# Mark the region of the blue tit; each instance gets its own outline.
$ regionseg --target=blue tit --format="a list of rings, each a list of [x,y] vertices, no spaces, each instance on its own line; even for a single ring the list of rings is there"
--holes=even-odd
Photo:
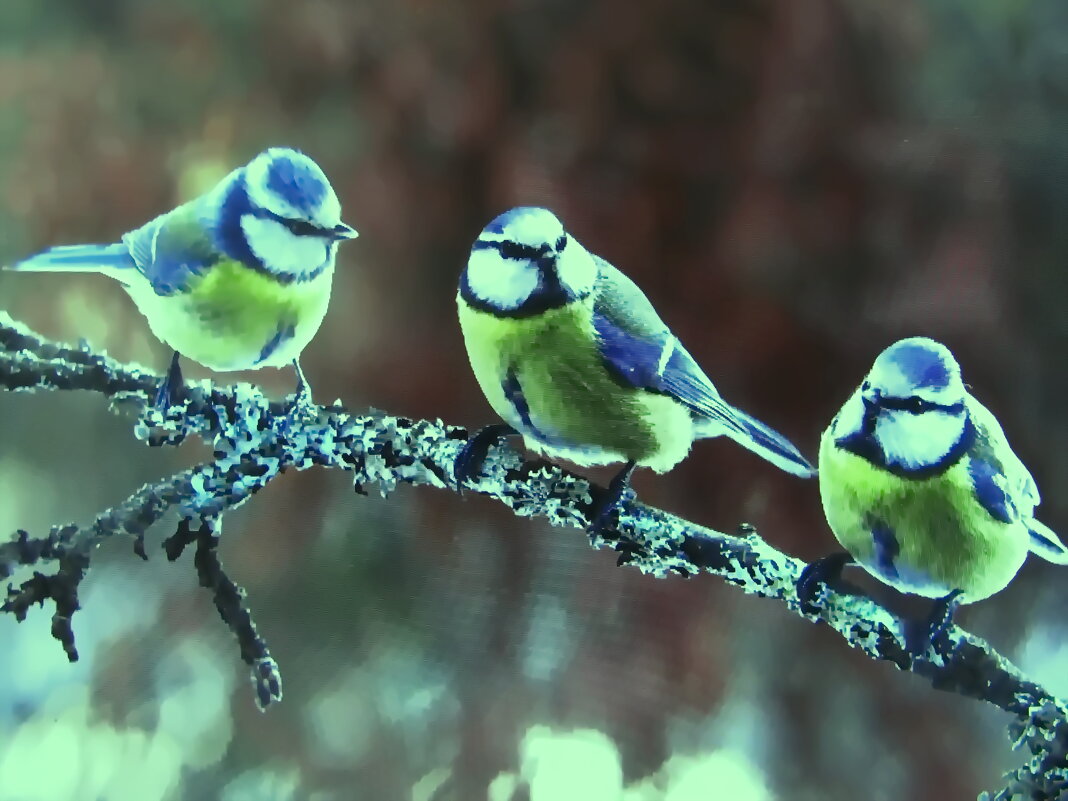
[[[997,420],[964,386],[959,365],[947,347],[931,339],[916,337],[897,341],[880,354],[860,387],[854,392],[822,436],[819,457],[820,488],[825,515],[834,535],[849,554],[837,564],[855,560],[870,574],[900,591],[940,600],[944,607],[935,616],[938,629],[948,623],[956,604],[983,600],[1007,586],[1030,552],[1056,564],[1068,564],[1068,551],[1054,532],[1033,517],[1040,498],[1034,479],[1011,449]],[[799,597],[812,589],[799,583]]]
[[[585,249],[548,209],[523,207],[504,212],[486,226],[473,246],[457,292],[459,317],[472,370],[490,405],[531,450],[585,466],[625,462],[610,491],[610,505],[617,504],[636,464],[661,472],[669,470],[687,455],[694,440],[725,435],[782,469],[803,478],[814,475],[814,468],[788,440],[762,423],[728,404],[661,318],[639,287],[606,261]]]
[[[154,335],[176,351],[156,402],[167,406],[180,386],[179,354],[219,372],[294,365],[298,378],[298,400],[310,398],[299,364],[299,355],[315,335],[327,311],[338,243],[358,234],[340,219],[340,203],[324,172],[311,158],[293,149],[277,147],[262,152],[246,165],[234,170],[208,192],[165,213],[109,245],[56,246],[10,267],[18,271],[93,272],[109,275],[123,286],[147,321]]]

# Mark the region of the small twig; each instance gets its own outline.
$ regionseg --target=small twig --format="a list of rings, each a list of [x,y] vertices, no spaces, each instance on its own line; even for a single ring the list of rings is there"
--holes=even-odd
[[[208,517],[201,519],[199,528],[194,531],[188,518],[182,520],[176,533],[163,544],[169,561],[176,561],[188,545],[196,543],[194,562],[201,586],[212,590],[214,603],[221,617],[238,641],[242,659],[250,668],[257,704],[261,710],[282,699],[281,676],[277,664],[270,654],[268,647],[258,633],[250,612],[245,604],[246,592],[227,575],[218,556],[217,546],[221,531],[221,519]]]

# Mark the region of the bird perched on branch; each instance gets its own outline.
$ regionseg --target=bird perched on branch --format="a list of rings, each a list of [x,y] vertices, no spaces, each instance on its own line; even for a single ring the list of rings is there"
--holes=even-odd
[[[1057,564],[1068,564],[1068,551],[1057,535],[1033,516],[1041,497],[1033,478],[1012,450],[997,420],[964,386],[959,365],[947,347],[928,338],[916,337],[897,341],[880,354],[860,387],[854,392],[823,435],[818,459],[823,507],[831,530],[848,553],[831,555],[808,566],[797,584],[801,603],[811,605],[818,581],[835,582],[845,564],[856,561],[870,574],[900,591],[937,599],[923,646],[949,624],[957,604],[979,601],[1005,588],[1030,552]]]
[[[637,464],[664,473],[683,459],[696,439],[725,435],[789,473],[810,478],[815,469],[786,438],[723,400],[716,388],[660,317],[637,285],[606,261],[586,250],[549,210],[521,206],[501,214],[486,226],[473,246],[457,292],[459,317],[471,365],[487,400],[508,426],[491,426],[476,435],[458,459],[458,481],[470,478],[472,463],[483,456],[489,442],[509,433],[521,433],[529,449],[584,465],[624,462],[594,520],[619,503]]]
[[[234,170],[208,192],[156,218],[110,245],[75,245],[54,247],[9,267],[17,271],[103,273],[120,282],[145,317],[154,335],[176,351],[156,398],[160,406],[170,405],[181,388],[180,354],[218,372],[294,365],[299,383],[295,404],[311,400],[298,358],[318,330],[327,310],[338,242],[356,237],[358,232],[340,220],[340,203],[325,174],[311,158],[293,149],[278,147],[264,151],[243,167]]]

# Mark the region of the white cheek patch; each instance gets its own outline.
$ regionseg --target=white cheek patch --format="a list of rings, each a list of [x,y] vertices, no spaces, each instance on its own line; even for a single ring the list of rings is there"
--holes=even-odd
[[[557,257],[556,266],[558,276],[563,287],[575,296],[583,296],[591,290],[597,278],[597,266],[590,254],[571,237],[567,246]]]
[[[882,449],[888,463],[916,469],[935,465],[942,461],[959,441],[964,432],[965,418],[931,410],[917,415],[895,410],[881,413],[876,424],[875,438]]]
[[[495,308],[509,310],[519,308],[534,293],[538,286],[539,276],[537,268],[529,263],[504,258],[493,248],[473,250],[470,256],[466,270],[468,287],[476,297]]]
[[[274,273],[289,273],[299,275],[313,272],[322,266],[327,259],[329,254],[326,240],[312,236],[297,236],[275,220],[260,218],[247,214],[241,217],[241,226],[250,249],[261,260],[268,270]]]

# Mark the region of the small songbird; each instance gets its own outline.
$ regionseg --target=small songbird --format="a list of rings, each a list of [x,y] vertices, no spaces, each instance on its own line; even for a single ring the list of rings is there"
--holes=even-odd
[[[298,358],[319,328],[327,310],[338,242],[358,236],[354,229],[340,220],[340,203],[325,174],[311,158],[291,148],[273,147],[261,153],[246,165],[234,170],[206,193],[154,219],[110,245],[78,245],[54,247],[9,267],[16,271],[98,272],[118,280],[144,315],[154,335],[175,350],[170,368],[157,396],[158,405],[169,405],[182,385],[179,354],[219,372],[294,365],[298,379],[297,402],[311,400]]]
[[[492,434],[519,432],[531,450],[585,465],[626,462],[610,488],[609,507],[619,502],[636,464],[667,472],[687,455],[695,439],[725,435],[784,470],[806,478],[815,474],[812,465],[781,435],[725,402],[704,372],[666,326],[640,288],[609,263],[586,250],[549,210],[522,206],[503,213],[486,226],[472,248],[457,294],[460,321],[472,369],[490,405],[509,424]],[[459,480],[470,477],[462,454],[457,466]]]
[[[932,621],[933,631],[946,627],[957,604],[982,600],[1006,587],[1031,552],[1057,564],[1068,564],[1068,551],[1054,532],[1033,517],[1041,496],[1031,475],[1011,449],[996,418],[965,389],[959,365],[947,347],[931,339],[916,337],[898,341],[879,355],[865,380],[849,399],[820,439],[819,470],[822,504],[831,530],[849,554],[827,557],[808,566],[797,588],[803,602],[812,596],[815,580],[831,580],[846,562],[855,561],[873,576],[901,591],[939,600]]]

